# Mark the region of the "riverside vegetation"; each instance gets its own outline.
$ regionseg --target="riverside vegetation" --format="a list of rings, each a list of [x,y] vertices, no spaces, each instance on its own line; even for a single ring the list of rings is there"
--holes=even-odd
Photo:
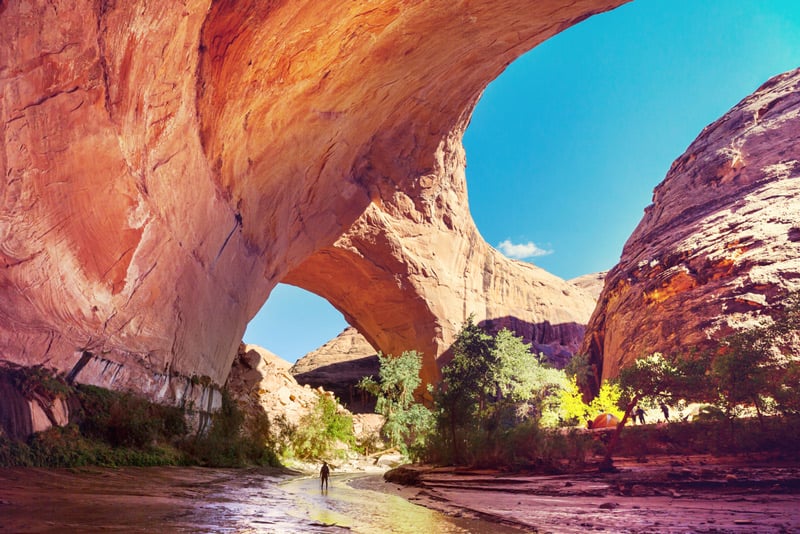
[[[62,375],[56,375],[42,367],[2,367],[0,373],[27,399],[38,397],[52,401],[57,397],[65,400],[70,407],[70,423],[63,427],[55,426],[45,431],[34,433],[26,441],[15,440],[4,434],[0,426],[0,466],[71,467],[90,465],[111,467],[124,466],[195,465],[219,467],[280,466],[283,458],[311,459],[334,454],[335,445],[342,442],[355,446],[351,417],[338,413],[335,400],[321,394],[314,409],[295,427],[282,421],[271,423],[263,411],[248,418],[227,391],[223,388],[221,409],[212,415],[210,425],[202,432],[193,431],[187,423],[193,410],[156,404],[132,393],[112,391],[98,387],[68,383]]]
[[[781,454],[796,454],[800,431],[800,293],[788,295],[783,309],[774,319],[723,338],[714,350],[670,356],[656,353],[640,357],[613,382],[601,384],[598,395],[587,404],[582,396],[594,374],[585,355],[576,355],[564,370],[551,367],[542,355],[531,354],[530,346],[504,328],[493,336],[468,318],[452,347],[453,358],[442,370],[442,381],[435,387],[428,387],[425,403],[419,394],[422,355],[412,350],[395,357],[379,354],[380,376],[363,378],[359,386],[377,397],[376,411],[384,416],[382,438],[412,460],[441,464],[557,471],[586,468],[593,458],[601,458],[600,468],[612,468],[614,454],[641,456],[652,453],[726,453],[772,451]],[[222,408],[213,415],[209,429],[192,433],[186,423],[186,410],[153,404],[136,395],[69,383],[41,367],[0,369],[25,397],[66,398],[71,408],[71,424],[35,434],[23,443],[0,434],[0,465],[41,466],[194,464],[212,466],[279,465],[283,459],[310,460],[335,457],[347,448],[364,448],[355,440],[351,416],[338,412],[336,400],[321,394],[315,407],[295,428],[282,420],[270,422],[264,413],[247,417],[224,389]],[[655,407],[662,403],[678,408],[694,402],[701,406],[695,418],[664,425],[646,425],[623,429],[636,406]],[[587,432],[585,422],[600,413],[610,413],[621,419],[614,431]]]
[[[612,469],[614,453],[641,457],[650,453],[730,453],[768,451],[783,455],[795,455],[800,441],[800,292],[786,296],[783,308],[774,318],[721,339],[716,349],[669,356],[657,353],[641,356],[613,382],[602,384],[598,395],[587,405],[582,395],[593,375],[586,356],[577,354],[564,371],[548,366],[543,356],[530,354],[530,346],[505,329],[492,336],[469,319],[455,339],[452,361],[442,369],[441,383],[428,391],[434,400],[430,410],[413,401],[411,393],[417,385],[421,356],[411,351],[396,358],[380,356],[381,369],[378,381],[368,377],[360,386],[377,396],[376,410],[385,416],[384,437],[415,460],[441,464],[533,469],[556,471],[586,467],[589,458],[603,458],[597,465],[602,469]],[[625,440],[620,436],[635,407],[655,408],[662,404],[683,409],[693,402],[696,408],[696,417],[663,425],[636,426],[625,430]],[[611,413],[621,420],[614,431],[587,432],[585,422],[600,413]]]

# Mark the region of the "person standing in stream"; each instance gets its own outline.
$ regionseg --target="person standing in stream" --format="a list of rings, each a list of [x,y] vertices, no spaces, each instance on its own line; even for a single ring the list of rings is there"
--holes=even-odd
[[[323,461],[323,464],[320,470],[321,490],[322,491],[324,485],[324,490],[327,491],[328,487],[328,481],[330,470],[329,466],[328,466],[327,462]]]

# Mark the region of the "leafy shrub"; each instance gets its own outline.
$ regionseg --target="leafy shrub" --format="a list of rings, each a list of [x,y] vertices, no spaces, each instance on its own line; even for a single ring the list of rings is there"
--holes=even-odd
[[[213,467],[241,467],[249,465],[281,465],[271,445],[273,441],[270,434],[270,425],[266,415],[262,413],[247,421],[245,415],[227,390],[222,390],[222,402],[220,410],[212,415],[212,424],[207,433],[185,441],[182,446],[193,463]]]
[[[80,427],[86,436],[105,441],[116,447],[143,447],[157,440],[169,440],[184,436],[188,431],[183,412],[178,408],[164,406],[152,403],[143,397],[130,393],[116,392],[93,386],[78,386],[78,395],[82,410]]]
[[[3,368],[13,386],[29,398],[35,395],[52,400],[57,397],[69,399],[74,423],[62,428],[55,427],[33,435],[25,442],[8,439],[0,430],[0,465],[14,466],[64,467],[89,465],[108,466],[134,465],[139,466],[197,463],[210,466],[279,465],[267,415],[262,412],[245,421],[244,416],[225,390],[220,412],[213,415],[211,428],[206,435],[189,439],[185,413],[182,409],[153,403],[141,396],[87,385],[69,386],[64,379],[41,367],[27,368]]]
[[[113,447],[106,442],[88,438],[81,434],[77,425],[69,425],[65,427],[54,427],[31,436],[27,443],[10,440],[0,439],[0,465],[39,467],[72,467],[90,465],[113,467],[127,465],[144,466],[173,465],[181,461],[182,455],[175,449],[168,447],[150,447],[143,449],[137,449],[122,447]]]
[[[22,367],[14,365],[7,365],[2,368],[3,373],[7,375],[14,386],[25,398],[32,399],[34,395],[38,395],[45,399],[52,401],[56,398],[67,398],[73,391],[71,387],[66,382],[63,376],[55,374],[50,370],[40,365],[29,367]]]
[[[291,445],[287,451],[288,455],[303,459],[330,457],[339,442],[351,446],[355,444],[355,438],[353,432],[353,421],[351,416],[338,412],[337,402],[332,398],[326,395],[319,395],[317,402],[313,410],[303,417],[291,437]]]
[[[13,467],[34,466],[33,460],[31,456],[30,448],[24,443],[17,440],[11,439],[0,432],[0,466],[7,467]]]

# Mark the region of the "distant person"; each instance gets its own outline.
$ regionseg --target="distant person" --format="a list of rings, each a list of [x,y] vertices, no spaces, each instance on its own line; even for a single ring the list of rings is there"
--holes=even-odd
[[[666,404],[662,402],[661,401],[660,406],[665,419],[665,423],[669,421],[669,410]]]
[[[634,413],[636,419],[638,419],[639,423],[640,424],[644,424],[646,423],[645,418],[645,414],[644,410],[640,407],[637,406],[637,407]]]
[[[328,486],[328,481],[330,470],[328,463],[324,461],[320,470],[321,488],[322,491],[323,487],[327,492]]]

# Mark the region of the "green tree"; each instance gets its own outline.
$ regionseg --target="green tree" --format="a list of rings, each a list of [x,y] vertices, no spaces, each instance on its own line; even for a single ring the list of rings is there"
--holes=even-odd
[[[725,338],[711,364],[711,379],[717,394],[716,403],[731,420],[736,416],[738,407],[747,404],[754,407],[759,418],[762,419],[766,395],[768,390],[769,371],[768,367],[771,359],[771,344],[766,338],[768,328],[762,326],[741,331]]]
[[[471,316],[460,331],[453,346],[453,359],[442,371],[442,380],[435,395],[438,436],[442,446],[450,450],[450,459],[457,463],[466,463],[483,454],[498,454],[504,446],[504,436],[516,425],[526,420],[535,420],[536,426],[542,414],[549,411],[551,403],[557,402],[557,394],[566,384],[564,373],[546,365],[543,357],[532,354],[529,345],[505,328],[493,336],[475,324]]]
[[[461,463],[465,462],[465,452],[463,446],[466,441],[466,431],[471,427],[485,404],[487,396],[491,393],[495,386],[490,374],[495,358],[493,351],[493,338],[478,326],[474,324],[474,317],[470,316],[462,327],[453,345],[453,358],[442,370],[442,378],[435,395],[437,426],[440,438],[444,445],[450,449],[452,462]]]
[[[784,415],[796,415],[800,414],[800,362],[794,361],[790,361],[785,365],[785,370],[780,377],[774,384],[773,394],[777,409]]]
[[[776,343],[777,354],[774,362],[775,370],[769,383],[772,387],[770,392],[776,402],[776,407],[783,415],[795,415],[800,414],[800,291],[788,294],[784,301],[784,307],[780,313],[776,314],[774,327],[771,333]]]
[[[764,413],[772,403],[779,412],[787,414],[796,413],[799,404],[800,388],[796,379],[800,362],[800,291],[785,296],[783,308],[774,313],[771,322],[766,320],[753,327],[740,330],[724,338],[712,359],[710,369],[710,381],[717,405],[732,421],[742,406],[752,406],[763,425]]]
[[[621,370],[617,380],[621,391],[620,405],[624,407],[624,412],[611,439],[607,448],[605,457],[601,465],[601,469],[611,469],[613,465],[612,457],[621,433],[633,410],[642,401],[653,401],[669,398],[674,394],[685,391],[686,387],[686,374],[680,366],[664,357],[661,353],[654,353],[649,356],[638,358],[630,365]]]
[[[380,367],[378,381],[371,377],[365,377],[359,382],[358,387],[374,395],[377,399],[375,411],[385,417],[382,432],[391,445],[400,448],[405,455],[411,451],[417,451],[424,447],[425,439],[432,425],[432,414],[425,406],[415,400],[414,393],[421,383],[420,372],[422,365],[422,356],[415,351],[407,351],[396,357],[378,354]]]
[[[301,418],[299,424],[291,434],[291,450],[296,457],[306,459],[316,459],[330,456],[337,444],[341,443],[351,445],[355,442],[352,417],[339,411],[339,406],[335,399],[328,395],[318,395],[317,401],[313,409]]]

